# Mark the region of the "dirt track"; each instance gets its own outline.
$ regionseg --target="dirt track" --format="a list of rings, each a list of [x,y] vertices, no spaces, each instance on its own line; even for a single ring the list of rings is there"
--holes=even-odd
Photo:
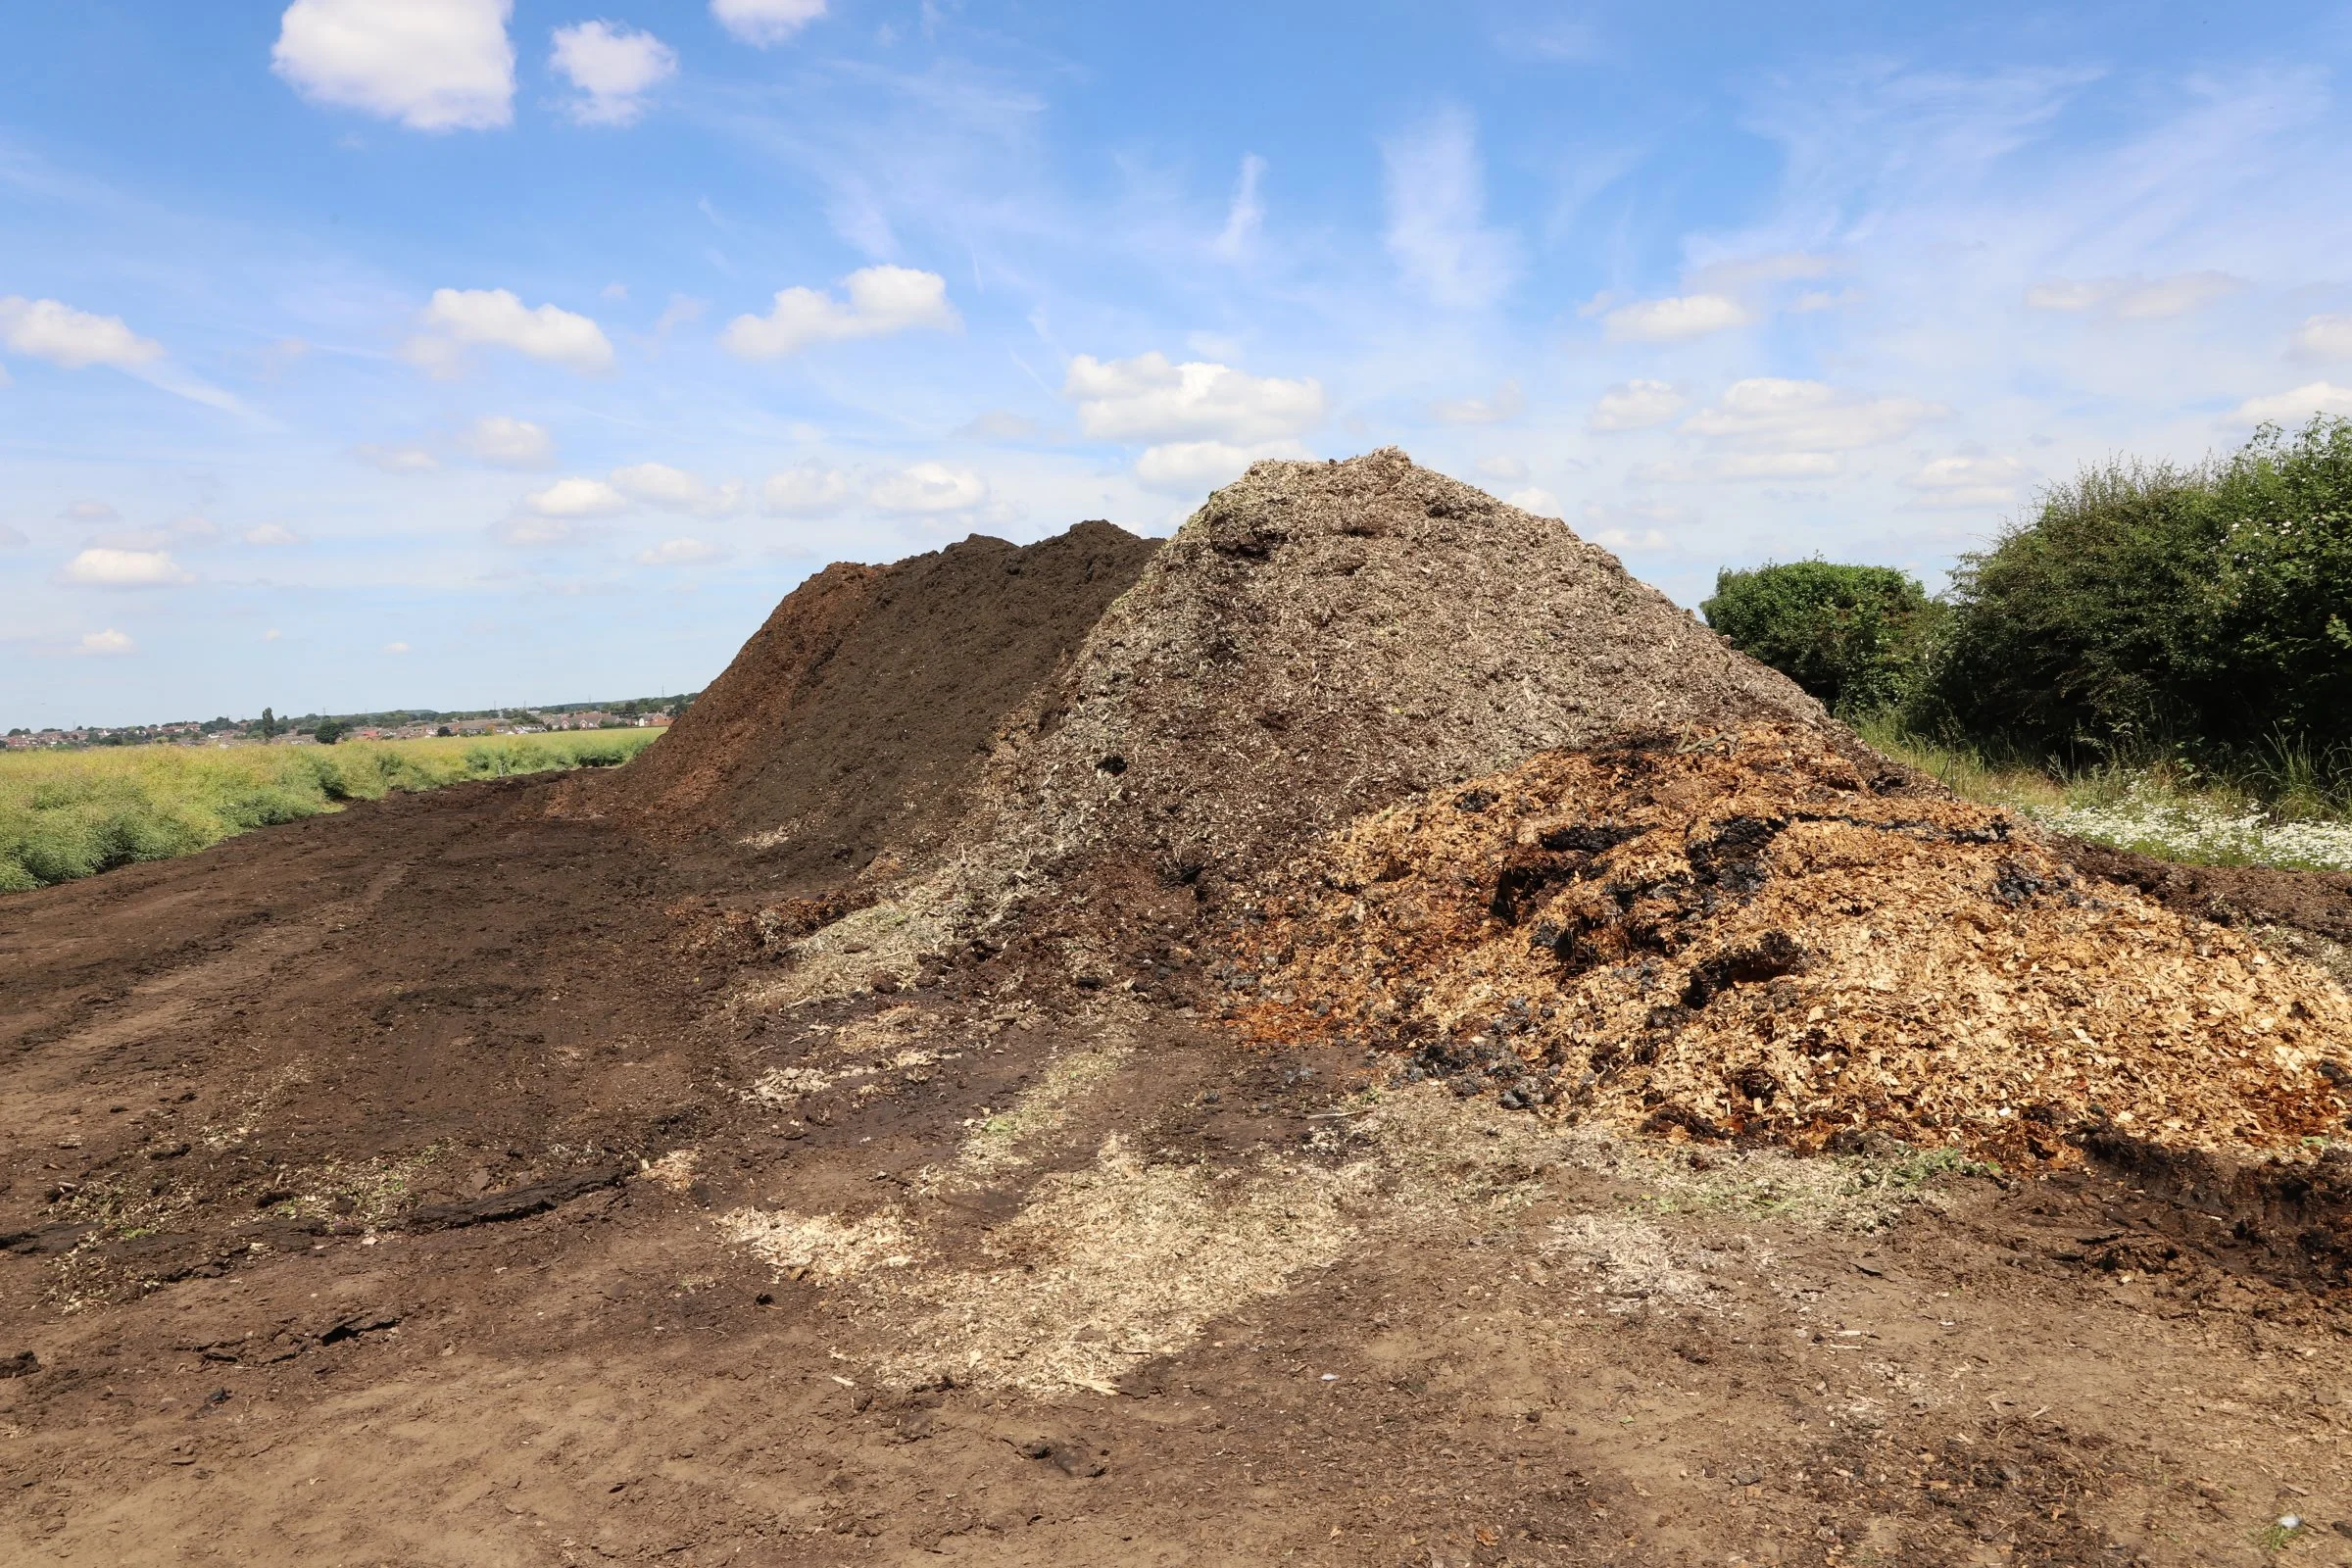
[[[405,1564],[971,1562],[2259,1563],[2280,1513],[2302,1517],[2288,1559],[2352,1562],[2352,1343],[2342,1307],[2282,1282],[2260,1219],[2201,1211],[2089,1173],[2013,1183],[1922,1168],[1608,1145],[1420,1089],[1350,1120],[1364,1058],[1251,1054],[1200,1021],[1106,988],[1055,1009],[1000,999],[993,967],[955,969],[920,989],[780,1011],[756,1005],[762,960],[729,937],[723,868],[544,813],[545,782],[399,799],[0,905],[0,1560]],[[1004,1252],[1023,1197],[1102,1170],[1110,1131],[1168,1168],[1303,1184],[1381,1161],[1431,1196],[1396,1223],[1347,1198],[1290,1211],[1312,1262],[1249,1280],[1178,1348],[1132,1357],[1107,1392],[1023,1393],[1018,1378],[919,1375],[886,1289],[761,1261],[713,1223],[741,1206],[903,1214],[945,1267]],[[774,1070],[832,1060],[879,1028],[933,1045],[928,1063],[833,1081],[785,1105],[753,1093]],[[1058,1112],[960,1189],[932,1183],[995,1113],[1058,1084]],[[1125,1354],[1080,1322],[1029,1326],[1072,1356]]]

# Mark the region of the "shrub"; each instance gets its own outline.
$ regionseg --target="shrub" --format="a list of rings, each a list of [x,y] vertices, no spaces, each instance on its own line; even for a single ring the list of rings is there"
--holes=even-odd
[[[1708,624],[1745,654],[1782,671],[1834,711],[1848,715],[1884,710],[1902,702],[1919,684],[1937,610],[1915,579],[1895,568],[1833,564],[1815,560],[1719,572],[1714,596],[1700,606]]]
[[[2033,520],[2010,528],[1989,551],[1964,557],[1950,596],[1953,619],[1933,682],[1935,700],[1961,732],[2049,756],[2144,757],[2161,748],[2239,768],[2264,766],[2264,754],[2305,760],[2352,731],[2352,420],[2318,418],[2293,437],[2267,425],[2237,455],[2189,467],[2112,461],[2045,493]]]

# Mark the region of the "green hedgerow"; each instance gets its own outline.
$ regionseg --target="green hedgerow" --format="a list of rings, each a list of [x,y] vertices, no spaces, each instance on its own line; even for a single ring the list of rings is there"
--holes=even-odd
[[[1832,564],[1819,559],[1718,573],[1715,595],[1700,606],[1708,624],[1747,655],[1783,672],[1833,710],[1847,715],[1882,710],[1902,703],[1919,686],[1931,649],[1939,610],[1914,578],[1891,567]]]

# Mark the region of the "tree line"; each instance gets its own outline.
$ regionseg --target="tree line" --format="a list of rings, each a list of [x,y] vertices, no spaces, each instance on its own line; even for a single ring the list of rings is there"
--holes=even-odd
[[[2256,783],[2287,772],[2352,794],[2352,419],[2318,417],[2297,433],[2266,425],[2239,451],[2186,466],[2113,459],[2049,489],[1985,550],[1965,555],[1940,596],[1895,568],[1808,561],[1723,571],[1701,613],[1737,647],[1783,671],[1845,719],[1890,721],[1920,739],[2062,767],[2163,759]]]

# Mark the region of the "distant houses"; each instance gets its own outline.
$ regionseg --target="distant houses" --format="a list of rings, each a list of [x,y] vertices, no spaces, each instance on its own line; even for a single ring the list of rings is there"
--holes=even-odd
[[[326,719],[311,714],[298,721],[282,720],[276,733],[265,737],[251,720],[181,721],[151,725],[33,730],[20,727],[0,737],[0,750],[10,752],[143,745],[224,746],[254,744],[292,746],[318,744],[314,728]],[[632,699],[619,711],[595,709],[556,711],[514,710],[497,715],[443,719],[436,716],[392,723],[352,724],[341,731],[350,740],[399,741],[444,736],[472,738],[550,731],[584,731],[630,727],[664,728],[675,715],[667,709],[638,711],[642,702]]]

